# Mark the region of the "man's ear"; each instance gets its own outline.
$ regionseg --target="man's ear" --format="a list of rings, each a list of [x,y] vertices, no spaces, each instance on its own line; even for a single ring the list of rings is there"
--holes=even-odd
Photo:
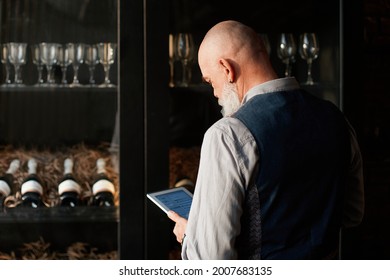
[[[229,83],[233,83],[235,80],[235,74],[233,65],[227,60],[223,58],[222,57],[219,61],[219,63],[222,68]]]

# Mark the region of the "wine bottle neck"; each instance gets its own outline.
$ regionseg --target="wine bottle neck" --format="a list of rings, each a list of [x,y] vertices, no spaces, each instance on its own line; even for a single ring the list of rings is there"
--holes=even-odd
[[[15,172],[19,169],[20,165],[20,161],[16,159],[17,160],[13,160],[10,165],[7,171],[5,172],[8,174],[15,174]]]

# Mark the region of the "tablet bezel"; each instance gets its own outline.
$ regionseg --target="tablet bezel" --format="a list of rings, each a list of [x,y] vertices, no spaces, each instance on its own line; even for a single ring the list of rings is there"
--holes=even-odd
[[[156,192],[148,193],[147,192],[147,197],[153,202],[161,209],[166,213],[171,210],[170,208],[159,199],[156,197],[158,196],[166,194],[171,194],[171,193],[184,191],[191,199],[193,198],[193,194],[184,187],[178,187],[176,188],[167,189],[165,190]]]

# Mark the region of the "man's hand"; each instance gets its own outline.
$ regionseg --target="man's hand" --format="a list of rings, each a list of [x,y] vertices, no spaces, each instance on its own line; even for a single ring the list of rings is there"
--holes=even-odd
[[[169,211],[167,214],[170,219],[176,223],[174,229],[173,228],[173,232],[175,235],[177,240],[181,245],[183,241],[185,236],[185,232],[187,224],[187,219],[184,218],[180,216],[180,215],[173,211]]]

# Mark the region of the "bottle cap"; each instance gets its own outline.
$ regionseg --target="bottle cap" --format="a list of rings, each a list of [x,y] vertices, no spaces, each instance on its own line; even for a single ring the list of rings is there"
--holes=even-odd
[[[37,163],[35,159],[34,158],[30,158],[32,159],[29,159],[28,164],[28,173],[31,174],[36,174],[37,172]]]
[[[100,158],[96,161],[97,173],[105,173],[106,171],[105,166],[106,168],[106,163],[104,159],[102,158]]]
[[[73,172],[73,160],[69,158],[66,158],[64,162],[64,174],[69,174]]]
[[[15,173],[18,168],[19,170],[20,164],[20,160],[16,159],[14,159],[11,163],[7,171],[5,172],[9,174],[13,174]]]

